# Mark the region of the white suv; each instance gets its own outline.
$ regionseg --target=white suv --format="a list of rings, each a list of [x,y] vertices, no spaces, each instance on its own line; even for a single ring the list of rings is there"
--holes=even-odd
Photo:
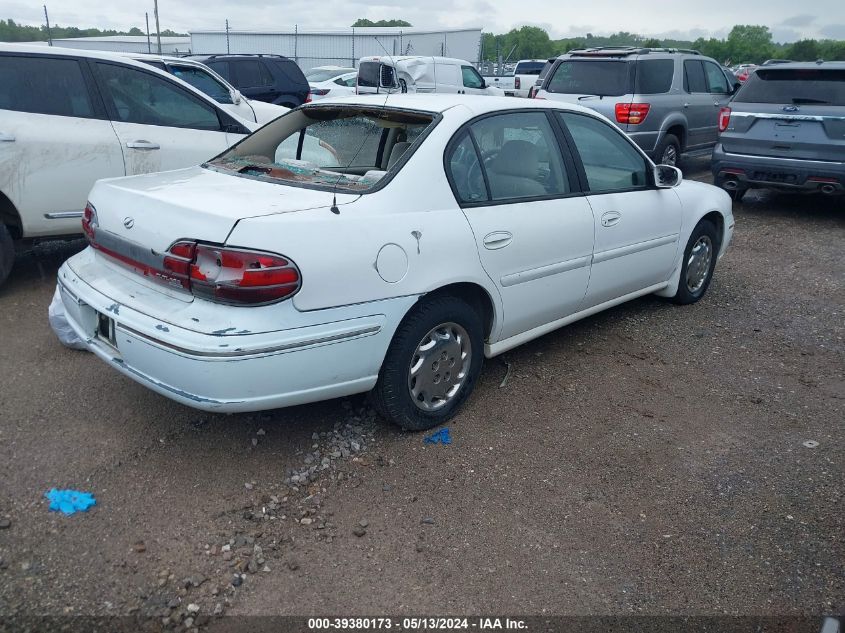
[[[257,128],[257,124],[226,111],[209,96],[165,72],[120,55],[92,51],[0,44],[0,233],[0,284],[9,276],[14,260],[14,242],[82,234],[80,221],[89,191],[97,179],[162,171],[190,166],[210,159]]]

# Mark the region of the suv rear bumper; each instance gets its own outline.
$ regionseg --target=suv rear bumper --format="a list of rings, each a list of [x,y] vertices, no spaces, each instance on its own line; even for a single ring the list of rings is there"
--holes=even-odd
[[[716,185],[728,190],[742,190],[750,188],[768,188],[804,192],[820,192],[830,194],[845,193],[845,162],[818,161],[737,154],[726,152],[720,142],[713,150],[711,169]]]

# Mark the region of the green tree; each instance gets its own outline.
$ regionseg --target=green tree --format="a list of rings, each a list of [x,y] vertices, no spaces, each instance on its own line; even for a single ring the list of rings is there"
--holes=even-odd
[[[768,27],[760,25],[735,25],[727,37],[727,56],[735,63],[760,63],[769,58],[773,57],[775,53],[775,47],[772,41],[772,37]]]
[[[650,38],[643,41],[642,45],[647,48],[659,48],[663,46],[660,40],[654,38]]]
[[[411,27],[412,24],[404,20],[399,19],[381,20],[375,22],[365,18],[360,18],[351,26],[355,28],[360,27]]]
[[[787,47],[785,51],[785,56],[790,59],[796,61],[814,61],[820,58],[821,54],[819,44],[816,40],[810,39],[804,39],[796,42]]]

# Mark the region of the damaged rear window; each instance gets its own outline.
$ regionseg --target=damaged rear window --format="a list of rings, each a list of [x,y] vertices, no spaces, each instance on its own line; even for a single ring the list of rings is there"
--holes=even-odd
[[[296,184],[313,188],[363,193],[373,188],[389,174],[396,172],[403,165],[436,122],[437,115],[424,112],[376,107],[336,106],[312,106],[295,110],[262,128],[206,165],[236,175],[269,181]]]

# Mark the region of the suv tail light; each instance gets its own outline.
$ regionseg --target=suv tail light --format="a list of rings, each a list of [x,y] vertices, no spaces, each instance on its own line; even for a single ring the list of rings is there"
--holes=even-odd
[[[721,107],[719,114],[719,132],[721,133],[726,131],[728,127],[730,121],[731,109],[728,107]]]
[[[312,102],[312,93],[309,89],[309,91],[305,99],[304,103],[308,103]]]
[[[644,121],[650,109],[650,104],[646,103],[617,103],[615,106],[615,114],[617,122],[621,124],[639,124]]]
[[[521,81],[519,76],[515,76],[514,83],[514,88],[518,90],[521,86]]]

